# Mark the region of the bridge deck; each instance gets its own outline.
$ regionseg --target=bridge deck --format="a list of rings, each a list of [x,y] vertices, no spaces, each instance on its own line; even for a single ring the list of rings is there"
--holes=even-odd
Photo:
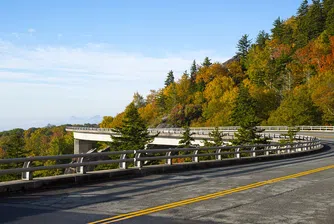
[[[334,164],[334,149],[319,154],[285,160],[265,162],[232,167],[228,167],[151,176],[122,181],[116,181],[86,185],[79,187],[53,189],[49,191],[19,195],[0,199],[0,223],[80,223],[91,222],[122,214],[192,198],[242,186],[310,170]],[[141,211],[138,216],[119,222],[120,223],[232,223],[334,223],[333,215],[334,211],[334,181],[333,168],[300,177],[288,179],[258,187],[249,187],[239,192],[232,192],[224,196],[187,204],[182,204],[178,207],[161,211],[147,214]],[[329,146],[334,147],[333,141]]]

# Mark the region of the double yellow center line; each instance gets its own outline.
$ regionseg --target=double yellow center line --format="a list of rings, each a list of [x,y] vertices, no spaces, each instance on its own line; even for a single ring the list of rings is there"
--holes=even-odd
[[[183,200],[175,202],[154,207],[123,214],[104,219],[89,223],[90,224],[111,223],[120,221],[132,218],[149,214],[161,211],[194,203],[206,200],[212,199],[239,192],[271,184],[289,179],[300,177],[330,169],[334,168],[334,164],[329,166],[322,167],[315,169],[306,171],[290,175],[264,181],[251,184],[243,186],[230,189],[217,192],[193,198]]]

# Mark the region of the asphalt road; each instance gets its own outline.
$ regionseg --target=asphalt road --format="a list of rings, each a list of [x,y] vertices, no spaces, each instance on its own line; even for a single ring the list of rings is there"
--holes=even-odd
[[[116,223],[192,223],[196,224],[219,223],[334,223],[334,167],[328,167],[334,164],[334,141],[326,141],[327,151],[313,155],[296,158],[219,168],[149,176],[126,180],[97,183],[70,188],[55,188],[51,190],[12,196],[0,199],[0,223],[87,223],[107,219],[98,223],[109,222],[113,220],[108,218],[118,216],[125,219]],[[327,170],[314,170],[323,167]]]

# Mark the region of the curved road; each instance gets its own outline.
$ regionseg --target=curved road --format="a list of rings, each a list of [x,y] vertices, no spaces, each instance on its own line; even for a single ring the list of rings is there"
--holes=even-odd
[[[110,223],[114,221],[118,223],[191,223],[199,224],[214,223],[334,223],[334,141],[324,141],[327,150],[317,154],[296,158],[226,167],[150,176],[120,181],[115,181],[63,188],[54,188],[50,190],[13,196],[0,199],[0,223]]]

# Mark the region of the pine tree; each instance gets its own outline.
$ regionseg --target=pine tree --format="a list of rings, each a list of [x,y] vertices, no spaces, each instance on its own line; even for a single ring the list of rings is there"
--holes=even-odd
[[[241,67],[243,71],[246,71],[246,62],[248,53],[251,46],[251,40],[248,39],[248,35],[246,34],[241,37],[242,38],[238,41],[237,48],[238,50],[236,55],[240,57],[240,61]]]
[[[242,56],[240,57],[245,58],[247,56],[249,49],[251,45],[251,40],[248,39],[248,34],[246,34],[241,37],[241,38],[238,42],[237,46],[238,52],[237,50],[237,55]]]
[[[334,34],[334,6],[333,4],[333,8],[328,12],[326,22],[326,29],[328,33],[328,34],[333,36]]]
[[[269,34],[267,33],[263,30],[261,31],[260,31],[258,35],[256,40],[256,44],[260,46],[262,48],[264,48],[267,40],[269,40]]]
[[[298,128],[293,127],[289,127],[288,130],[289,131],[285,134],[281,134],[281,136],[285,136],[288,138],[286,139],[280,139],[279,142],[284,144],[285,143],[293,143],[295,139],[296,134],[300,131],[300,130],[299,126]]]
[[[264,144],[268,144],[270,139],[267,137],[263,137],[259,134],[265,130],[261,130],[256,127],[257,124],[258,123],[250,120],[245,120],[241,125],[241,126],[235,134],[234,133],[235,138],[231,141],[233,145],[245,145]]]
[[[189,75],[187,70],[185,70],[182,76],[183,77],[181,78],[186,77],[186,79],[189,79]]]
[[[221,130],[220,132],[218,127],[215,127],[215,129],[209,133],[210,141],[206,140],[204,140],[204,146],[211,147],[218,146],[222,146],[223,144],[223,136],[225,136]]]
[[[256,105],[256,101],[251,97],[249,93],[248,88],[241,84],[238,95],[236,99],[236,105],[232,112],[231,118],[234,125],[241,125],[244,123],[249,123],[249,121],[253,121],[255,122],[259,120],[256,116],[256,109],[255,111]]]
[[[297,48],[301,48],[308,44],[308,39],[308,13],[309,9],[308,2],[307,0],[304,0],[301,4],[297,12],[297,21],[296,19],[297,25],[297,31],[295,34],[295,47]]]
[[[197,68],[196,61],[194,60],[191,67],[190,71],[190,75],[191,83],[195,83],[196,80],[197,70],[198,72]]]
[[[325,25],[325,19],[321,2],[319,1],[321,0],[312,0],[313,4],[310,6],[307,17],[308,25],[308,40],[311,40],[317,37],[323,32]]]
[[[190,126],[186,126],[184,129],[184,133],[183,131],[181,139],[179,142],[179,147],[185,148],[189,148],[192,144],[192,143],[194,140],[195,139],[191,136],[195,134],[196,133],[191,132],[190,128],[188,127]]]
[[[201,64],[205,67],[210,67],[208,66],[212,65],[211,61],[212,60],[207,57],[205,57],[204,62]]]
[[[297,13],[298,17],[302,17],[306,15],[308,12],[308,0],[303,0],[303,1],[298,9]]]
[[[283,26],[284,26],[283,22],[279,16],[274,22],[273,25],[274,26],[271,30],[272,34],[272,37],[275,39],[277,39],[281,41],[282,40],[283,32]]]
[[[174,75],[172,69],[170,72],[169,70],[167,77],[165,81],[165,87],[167,87],[173,83],[174,83]]]
[[[132,150],[145,149],[146,145],[153,141],[155,136],[150,136],[145,123],[140,116],[136,107],[133,102],[126,107],[124,117],[122,121],[122,125],[113,129],[114,134],[111,136],[113,140],[111,144],[112,148],[116,150]]]

